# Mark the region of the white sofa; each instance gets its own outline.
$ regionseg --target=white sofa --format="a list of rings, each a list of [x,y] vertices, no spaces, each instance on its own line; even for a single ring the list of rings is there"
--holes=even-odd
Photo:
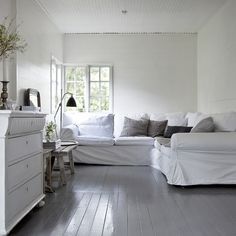
[[[73,155],[75,162],[94,164],[123,165],[149,165],[162,171],[165,175],[169,184],[178,185],[219,184],[236,184],[236,112],[229,112],[220,114],[208,115],[196,113],[148,114],[125,115],[137,119],[144,117],[153,120],[161,120],[168,119],[168,125],[186,125],[193,126],[203,118],[209,116],[213,118],[216,132],[210,133],[178,133],[173,135],[169,145],[165,142],[163,143],[160,138],[155,139],[150,137],[119,137],[123,124],[123,119],[124,115],[115,115],[115,121],[97,125],[86,121],[90,115],[86,114],[70,113],[64,113],[64,127],[62,131],[62,139],[68,140],[73,139],[79,141],[79,146],[74,150]],[[92,125],[88,130],[92,132],[87,135],[79,135],[80,128],[86,130],[86,125]],[[100,125],[105,127],[107,132],[105,137],[100,134]],[[102,115],[95,115],[98,119]],[[113,135],[113,127],[114,129],[114,138]],[[97,131],[94,134],[93,130]]]

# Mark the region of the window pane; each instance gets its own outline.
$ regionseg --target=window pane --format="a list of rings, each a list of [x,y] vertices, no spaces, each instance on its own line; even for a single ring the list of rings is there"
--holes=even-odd
[[[109,96],[109,82],[101,82],[101,96]]]
[[[100,93],[99,82],[91,82],[90,85],[90,96],[95,97],[100,95]]]
[[[75,80],[78,81],[83,81],[84,82],[85,81],[86,71],[85,67],[77,67],[75,71]]]
[[[110,79],[110,68],[108,67],[102,67],[101,70],[101,81],[109,81]]]
[[[104,97],[106,98],[102,98],[101,101],[101,110],[104,111],[108,111],[109,109],[109,97]]]
[[[76,68],[74,67],[66,67],[66,80],[69,81],[74,81],[74,77]]]
[[[90,110],[91,112],[95,112],[100,111],[100,99],[98,98],[92,98],[91,96],[90,101]]]
[[[74,82],[67,82],[66,85],[67,92],[73,93],[74,95]]]
[[[83,81],[78,82],[76,83],[75,94],[78,96],[84,96],[85,92],[85,82]]]
[[[74,96],[76,100],[77,106],[77,108],[72,108],[66,107],[65,109],[68,111],[72,111],[77,110],[83,112],[86,110],[85,107],[85,96],[86,76],[86,67],[66,67],[66,91],[72,93],[73,93]]]
[[[77,110],[81,112],[85,112],[85,98],[83,97],[76,97]]]
[[[99,67],[90,67],[90,80],[93,81],[99,81]]]

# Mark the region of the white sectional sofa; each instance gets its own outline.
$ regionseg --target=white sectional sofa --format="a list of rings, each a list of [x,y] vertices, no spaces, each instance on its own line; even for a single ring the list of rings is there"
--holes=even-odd
[[[67,140],[76,139],[80,145],[74,150],[73,155],[75,162],[94,164],[121,165],[148,165],[161,170],[166,177],[169,184],[176,185],[221,184],[236,184],[236,112],[230,112],[226,113],[209,115],[204,115],[200,113],[181,113],[159,114],[147,114],[125,115],[135,119],[144,118],[154,120],[168,120],[168,125],[191,126],[195,126],[199,121],[208,116],[213,117],[215,128],[215,132],[207,133],[179,133],[173,134],[170,140],[160,137],[156,138],[148,137],[119,137],[123,125],[124,115],[115,115],[113,120],[113,114],[105,115],[96,115],[77,113],[64,113],[64,127],[62,131],[62,139]]]

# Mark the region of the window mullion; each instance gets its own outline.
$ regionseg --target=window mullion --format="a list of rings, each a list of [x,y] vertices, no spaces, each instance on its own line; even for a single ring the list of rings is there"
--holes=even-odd
[[[101,68],[99,65],[99,109],[101,112]]]
[[[86,66],[86,87],[85,96],[86,112],[90,112],[90,66]]]

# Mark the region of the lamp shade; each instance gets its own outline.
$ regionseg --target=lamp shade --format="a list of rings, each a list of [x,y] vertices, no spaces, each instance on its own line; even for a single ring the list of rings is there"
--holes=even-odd
[[[66,104],[67,107],[77,107],[76,102],[72,95],[71,96],[68,100]]]

